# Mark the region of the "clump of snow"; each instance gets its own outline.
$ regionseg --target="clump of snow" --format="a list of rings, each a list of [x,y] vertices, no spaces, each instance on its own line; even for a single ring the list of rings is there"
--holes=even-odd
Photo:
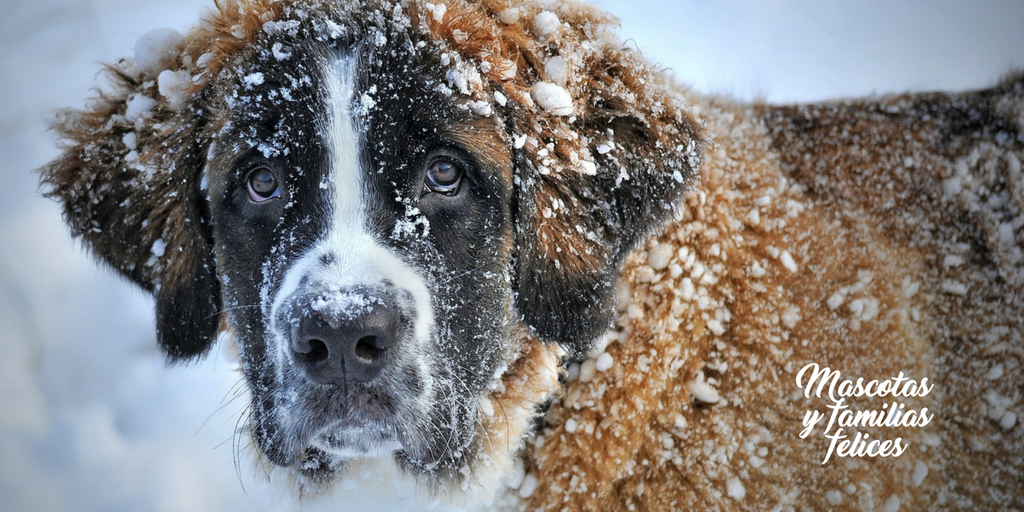
[[[649,265],[655,270],[662,270],[668,266],[674,253],[674,247],[670,244],[658,244],[649,251],[648,258]]]
[[[544,70],[548,78],[555,84],[564,86],[568,83],[569,73],[569,69],[568,64],[565,58],[561,56],[556,56],[549,59],[545,64]]]
[[[440,3],[438,4],[428,3],[425,6],[428,12],[432,13],[432,16],[435,22],[440,23],[443,21],[447,8],[446,4]]]
[[[548,82],[542,82],[535,83],[531,91],[531,95],[536,103],[543,109],[555,115],[564,116],[571,116],[574,112],[572,98],[568,92],[561,86]]]
[[[688,388],[691,394],[696,400],[707,403],[717,403],[720,399],[720,395],[717,389],[704,381],[702,373],[699,378],[689,383]]]
[[[750,225],[755,226],[760,225],[760,213],[758,209],[753,209],[747,214],[747,219]]]
[[[137,40],[134,50],[135,63],[137,68],[147,77],[155,77],[162,71],[168,69],[173,65],[184,37],[177,31],[169,28],[163,28],[148,32]]]
[[[882,507],[882,512],[896,512],[900,509],[901,504],[900,500],[898,496],[894,494],[889,497],[884,503]]]
[[[522,459],[516,459],[506,482],[506,485],[511,489],[519,489],[524,481],[526,474]]]
[[[791,272],[797,272],[797,266],[791,254],[788,250],[783,250],[779,257],[780,262],[785,268]]]
[[[134,132],[128,132],[122,137],[122,141],[128,149],[133,151],[137,149],[137,134]]]
[[[528,498],[533,495],[539,484],[537,477],[532,474],[527,474],[524,478],[521,485],[519,487],[519,494],[523,499]]]
[[[837,490],[830,490],[825,493],[825,497],[829,504],[833,506],[838,506],[842,502],[843,496],[842,492]]]
[[[674,427],[681,430],[684,429],[688,426],[688,422],[685,416],[677,413],[674,418]]]
[[[243,78],[243,83],[248,88],[254,87],[263,84],[265,80],[263,73],[259,72],[255,72],[248,75]]]
[[[490,103],[483,101],[469,101],[468,104],[469,109],[475,114],[485,117],[490,116],[493,112]]]
[[[917,487],[922,483],[924,479],[927,475],[929,470],[928,466],[922,461],[916,461],[911,478],[914,486]]]
[[[1006,411],[1002,416],[999,421],[1000,427],[1007,431],[1012,429],[1016,425],[1017,419],[1017,414],[1011,411]]]
[[[503,23],[509,25],[516,23],[519,21],[521,13],[519,8],[515,7],[511,7],[501,11],[498,15],[498,19]]]
[[[207,68],[210,62],[216,56],[211,52],[201,54],[196,61],[196,66],[200,68]]]
[[[596,361],[593,359],[588,359],[582,363],[580,369],[579,378],[580,382],[588,382],[594,379],[596,372]]]
[[[157,104],[157,100],[141,94],[134,94],[126,103],[126,110],[124,115],[127,121],[133,123],[140,119],[146,117]]]
[[[951,280],[946,280],[941,283],[941,290],[946,293],[954,295],[962,296],[966,295],[968,290],[965,284],[957,281]]]
[[[180,71],[164,70],[159,75],[157,80],[159,93],[168,100],[170,107],[175,110],[178,110],[187,103],[190,97],[188,89],[191,83],[192,78],[189,72],[184,70]]]
[[[157,239],[153,244],[151,250],[152,254],[157,257],[161,257],[165,254],[166,248],[166,243],[161,239]]]
[[[717,336],[721,336],[725,332],[725,328],[723,324],[719,320],[715,319],[707,320],[707,327],[711,332]]]
[[[992,366],[986,375],[986,380],[996,380],[1000,378],[1004,373],[1004,369],[1002,364],[997,364]]]
[[[578,429],[578,423],[575,419],[571,418],[564,423],[564,428],[567,433],[573,433]]]
[[[613,366],[614,362],[613,357],[607,353],[602,353],[597,359],[595,364],[595,368],[597,371],[604,372],[608,370]]]
[[[745,488],[742,482],[739,478],[734,477],[727,481],[727,496],[736,500],[742,500],[745,498],[746,494]]]
[[[284,47],[281,42],[275,42],[272,47],[272,53],[276,60],[281,61],[287,60],[292,56],[292,52]]]
[[[845,300],[844,294],[837,292],[830,297],[825,302],[826,305],[828,305],[828,309],[835,311],[838,307],[843,305],[843,301]]]

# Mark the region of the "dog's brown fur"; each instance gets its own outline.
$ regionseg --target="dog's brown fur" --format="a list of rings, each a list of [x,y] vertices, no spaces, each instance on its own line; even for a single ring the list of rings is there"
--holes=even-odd
[[[482,101],[500,90],[513,106],[504,113],[509,134],[534,138],[512,155],[532,164],[515,242],[525,254],[519,272],[527,287],[563,289],[563,282],[589,282],[631,245],[629,240],[609,249],[582,232],[614,233],[597,219],[583,189],[609,185],[585,176],[580,160],[625,167],[640,194],[673,191],[673,169],[688,183],[703,158],[701,174],[676,217],[629,256],[619,275],[617,322],[605,350],[614,364],[594,373],[595,357],[571,366],[566,383],[523,452],[525,469],[540,485],[517,506],[531,510],[858,509],[900,505],[906,509],[992,509],[1024,501],[1024,426],[1009,421],[1020,410],[1024,348],[1024,178],[1024,76],[987,91],[954,95],[932,94],[796,107],[747,106],[679,91],[637,54],[608,38],[613,17],[577,3],[521,6],[514,17],[505,15],[514,4],[508,0],[448,1],[441,21],[426,12],[425,2],[408,3],[414,29],[456,51],[464,60],[490,64],[469,97]],[[195,188],[204,151],[224,121],[199,116],[222,72],[249,52],[264,23],[284,16],[285,2],[221,2],[218,13],[188,36],[175,66],[195,76],[191,104],[178,111],[162,100],[149,118],[129,126],[121,116],[131,93],[160,97],[153,82],[113,67],[114,91],[57,127],[72,144],[61,158],[42,171],[52,195],[62,200],[73,231],[120,271],[167,302],[209,258],[206,240],[195,232],[204,221]],[[936,417],[926,428],[868,429],[873,438],[903,437],[911,448],[899,458],[835,458],[823,466],[824,437],[799,438],[804,411],[827,404],[799,396],[795,372],[809,362],[841,370],[846,378],[887,379],[900,372],[936,384],[930,396],[906,402],[909,409],[927,407]],[[538,293],[525,317],[520,353],[509,354],[508,369],[488,399],[496,412],[480,421],[485,450],[499,460],[529,432],[535,406],[557,387],[559,345],[578,350],[578,340],[560,340],[560,323],[575,319],[557,309],[566,297]],[[575,117],[547,115],[532,102],[529,86],[546,77],[544,59],[559,54],[581,58],[569,62]],[[534,35],[531,20],[545,8],[556,11],[563,24],[553,35]],[[138,132],[142,170],[124,159],[123,135]],[[201,338],[192,346],[164,344],[171,357],[191,357],[209,347]],[[502,142],[493,137],[468,144],[503,162]],[[152,266],[150,248],[161,236],[171,248]],[[667,217],[652,197],[645,223]],[[608,156],[594,154],[600,142],[615,149]],[[860,399],[857,408],[881,407],[882,402]],[[594,51],[577,51],[587,41],[601,41]]]
[[[708,156],[699,185],[687,198],[688,211],[631,257],[622,272],[617,339],[607,348],[616,365],[588,382],[572,382],[548,416],[543,438],[531,444],[531,468],[542,482],[530,508],[546,510],[830,509],[871,510],[895,499],[907,510],[996,509],[1024,501],[1024,438],[1021,425],[999,426],[1005,410],[1020,412],[1024,347],[1024,274],[1021,260],[1024,186],[1019,164],[1024,158],[1024,76],[976,93],[911,95],[876,100],[793,107],[746,106],[715,99],[695,99],[718,145]],[[902,372],[919,380],[927,376],[936,386],[930,395],[906,406],[936,413],[928,427],[870,430],[873,438],[903,437],[911,446],[900,458],[834,459],[822,466],[828,440],[817,436],[799,438],[804,411],[826,403],[805,400],[795,382],[796,372],[811,361],[843,371],[844,376],[885,379]],[[689,382],[716,379],[721,400],[708,404],[692,399]],[[877,317],[859,320],[848,307],[854,299],[878,300]],[[683,279],[691,279],[707,307],[679,297]],[[834,311],[826,301],[843,288],[854,289]],[[788,251],[797,265],[792,272],[779,261],[780,251]],[[718,319],[726,331],[718,336],[708,329],[708,319]],[[729,482],[743,487],[743,499],[728,497]],[[928,473],[917,486],[911,477],[922,463]],[[881,407],[883,401],[861,398],[860,408]],[[652,269],[651,253],[671,254],[667,264],[663,255]],[[1006,223],[1014,227],[1010,239],[997,232]],[[569,417],[577,423],[574,434],[564,428]],[[990,379],[997,364],[1003,376]]]

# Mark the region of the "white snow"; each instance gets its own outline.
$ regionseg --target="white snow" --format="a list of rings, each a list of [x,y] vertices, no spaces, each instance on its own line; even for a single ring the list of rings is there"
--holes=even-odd
[[[122,141],[128,149],[133,151],[137,149],[137,134],[134,132],[128,132],[122,137]]]
[[[447,8],[446,4],[440,3],[438,4],[428,3],[425,6],[428,12],[432,13],[432,17],[435,22],[440,23],[443,21]]]
[[[162,257],[165,253],[166,247],[166,243],[161,239],[157,239],[153,244],[151,248],[152,254],[157,257]]]
[[[833,506],[837,506],[841,503],[843,499],[843,495],[841,491],[835,490],[830,490],[825,493],[825,497],[829,504]]]
[[[698,379],[690,382],[688,388],[692,396],[699,401],[707,403],[716,403],[720,400],[720,396],[718,390],[706,382],[702,379]]]
[[[569,433],[573,433],[578,429],[578,424],[576,420],[572,418],[570,418],[565,422],[564,427],[565,431]]]
[[[727,495],[735,500],[739,501],[744,499],[746,495],[746,491],[742,482],[739,478],[733,477],[727,481]]]
[[[901,504],[900,500],[898,496],[894,494],[895,495],[890,495],[881,508],[882,512],[897,512],[899,509]]]
[[[161,28],[149,32],[139,38],[134,47],[134,55],[136,67],[142,72],[145,77],[154,78],[162,71],[172,66],[178,54],[179,49],[184,37],[176,30],[169,28]]]
[[[565,58],[561,56],[550,57],[545,64],[544,69],[547,76],[553,83],[564,87],[567,84],[569,76],[569,69],[568,64]]]
[[[836,292],[827,299],[826,303],[830,310],[835,310],[842,305],[845,299],[843,294],[839,292]]]
[[[157,104],[156,100],[145,95],[135,94],[127,101],[126,106],[125,118],[130,122],[135,122],[140,119],[148,116],[152,110]]]
[[[1001,417],[999,421],[1000,427],[1007,431],[1012,429],[1016,425],[1018,417],[1016,413],[1011,411],[1006,411]]]
[[[602,353],[597,359],[595,365],[595,369],[600,372],[604,372],[608,370],[613,366],[614,362],[613,357],[607,353]]]
[[[596,375],[596,361],[593,359],[588,359],[582,363],[580,369],[579,378],[580,382],[588,382],[592,380]]]
[[[276,60],[281,61],[288,60],[292,54],[291,50],[287,50],[280,42],[277,42],[272,45],[272,53]],[[200,57],[200,62],[202,59]]]
[[[251,87],[257,86],[263,84],[265,79],[263,73],[259,72],[255,72],[248,75],[243,78],[243,82],[246,86]]]
[[[536,35],[543,39],[549,37],[557,31],[560,25],[560,21],[557,15],[549,11],[542,11],[534,17],[533,30]]]
[[[707,320],[707,327],[711,332],[717,336],[721,336],[725,332],[725,328],[719,320],[715,319]]]
[[[1003,365],[997,363],[990,368],[986,375],[986,380],[997,380],[1003,375],[1004,371]]]
[[[532,474],[527,474],[524,478],[518,490],[520,497],[524,498],[528,498],[533,495],[539,483],[537,477]]]
[[[952,280],[946,280],[941,283],[941,290],[944,292],[949,294],[963,296],[967,294],[968,290],[967,286],[963,283],[958,281]]]
[[[911,477],[914,486],[917,487],[921,484],[926,477],[929,471],[928,465],[921,461],[916,461],[914,467],[913,472]]]
[[[189,72],[184,70],[180,71],[164,70],[158,76],[158,89],[160,94],[167,99],[171,109],[178,110],[189,100],[188,88],[191,84],[192,77]]]
[[[511,7],[502,11],[498,14],[498,18],[502,23],[510,25],[518,22],[520,18],[521,14],[520,9],[516,7]]]
[[[797,266],[792,256],[788,250],[783,250],[779,257],[780,262],[785,268],[791,272],[797,272]]]
[[[543,109],[555,115],[564,116],[571,116],[574,112],[572,98],[564,88],[558,85],[548,82],[541,81],[532,86],[531,95],[536,103]]]
[[[655,270],[662,270],[668,266],[675,252],[673,246],[670,244],[658,244],[649,251],[648,258],[649,265]]]

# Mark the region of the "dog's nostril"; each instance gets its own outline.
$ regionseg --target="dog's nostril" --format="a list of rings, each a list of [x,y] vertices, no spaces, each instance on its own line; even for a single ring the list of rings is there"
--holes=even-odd
[[[363,360],[374,361],[386,350],[377,346],[377,336],[365,336],[359,339],[355,347],[355,355]]]
[[[308,341],[309,351],[301,354],[301,356],[307,363],[312,364],[319,363],[328,359],[329,353],[326,343],[324,341],[317,339],[312,339]]]

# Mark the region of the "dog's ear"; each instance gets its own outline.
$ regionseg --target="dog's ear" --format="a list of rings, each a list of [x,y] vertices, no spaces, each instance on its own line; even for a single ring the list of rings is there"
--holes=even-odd
[[[572,353],[579,354],[614,321],[614,282],[625,254],[674,214],[684,192],[697,174],[706,140],[678,88],[633,50],[624,46],[615,36],[615,18],[585,4],[569,2],[542,7],[535,4],[521,5],[505,0],[444,0],[445,10],[437,11],[437,0],[412,16],[433,40],[438,41],[455,68],[448,76],[470,77],[457,83],[464,94],[470,95],[478,112],[488,103],[504,117],[516,166],[515,185],[516,258],[515,269],[516,304],[523,319],[543,340],[561,343]],[[481,61],[477,76],[470,63]]]
[[[628,105],[606,91],[589,91],[576,122],[541,121],[549,136],[535,146],[530,138],[517,153],[516,251],[516,305],[526,321],[542,339],[562,343],[572,355],[583,353],[614,322],[614,283],[623,260],[629,251],[674,215],[682,197],[698,171],[702,146],[696,123],[678,109],[667,119],[635,105],[645,92],[634,89]],[[557,154],[558,148],[573,141],[559,140],[555,133],[571,133],[590,144]],[[648,81],[646,88],[659,87]],[[666,89],[656,94],[670,94]]]
[[[220,293],[213,260],[207,207],[201,187],[209,142],[203,134],[205,121],[201,103],[202,90],[192,78],[193,63],[177,33],[166,31],[143,37],[135,60],[123,60],[104,71],[110,85],[82,111],[63,111],[54,127],[66,145],[61,156],[40,170],[47,195],[59,201],[71,230],[92,252],[124,276],[155,295],[158,343],[172,361],[192,359],[208,351],[219,327]]]

